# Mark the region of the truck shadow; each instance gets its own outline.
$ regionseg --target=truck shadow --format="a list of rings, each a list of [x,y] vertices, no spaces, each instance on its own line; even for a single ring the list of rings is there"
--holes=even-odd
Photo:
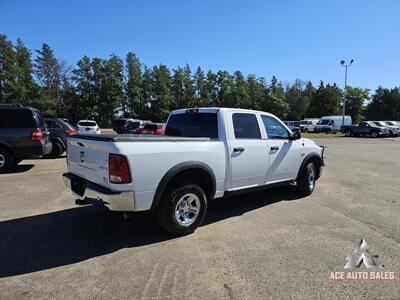
[[[111,213],[102,207],[90,206],[84,206],[48,213],[0,222],[0,278],[25,274],[80,262],[95,257],[112,253],[124,248],[133,248],[156,243],[175,238],[163,231],[150,213],[136,213],[126,222],[120,213]],[[302,198],[289,189],[278,189],[210,201],[208,213],[203,226],[243,214],[250,211],[281,201],[294,200]]]
[[[32,164],[19,164],[21,165],[17,165],[10,170],[6,172],[2,173],[3,174],[12,174],[23,173],[28,171],[32,169],[35,166]],[[1,173],[0,175],[1,177]]]

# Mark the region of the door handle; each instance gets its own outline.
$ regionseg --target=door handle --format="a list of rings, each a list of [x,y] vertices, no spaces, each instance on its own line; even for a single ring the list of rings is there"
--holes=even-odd
[[[279,150],[279,147],[277,146],[273,146],[269,149],[273,151]]]
[[[242,147],[236,147],[232,150],[235,152],[243,152],[244,150],[244,148]]]

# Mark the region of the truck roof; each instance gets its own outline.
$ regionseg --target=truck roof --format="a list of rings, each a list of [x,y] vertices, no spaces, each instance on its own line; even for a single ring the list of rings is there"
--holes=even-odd
[[[185,113],[191,110],[195,111],[196,110],[201,113],[215,113],[219,111],[239,111],[245,113],[245,112],[260,113],[266,114],[274,116],[273,114],[263,111],[254,110],[248,109],[237,108],[217,107],[199,107],[197,108],[190,108],[178,109],[171,112],[171,114],[180,114]]]

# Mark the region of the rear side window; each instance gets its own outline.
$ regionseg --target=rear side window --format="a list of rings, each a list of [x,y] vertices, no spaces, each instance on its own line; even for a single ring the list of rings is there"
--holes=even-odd
[[[62,128],[61,125],[60,125],[56,122],[52,120],[45,120],[45,125],[46,123],[47,128]]]
[[[261,135],[258,123],[255,114],[243,113],[234,113],[232,116],[235,138],[240,139],[261,139]]]
[[[169,136],[192,137],[197,137],[218,138],[218,130],[217,113],[184,113],[182,114],[174,114],[169,117],[165,132],[165,135]]]
[[[36,120],[34,119],[32,110],[26,109],[15,109],[17,110],[9,109],[3,109],[5,110],[0,110],[0,128],[4,129],[9,128],[38,128],[38,125]]]
[[[79,122],[78,125],[81,126],[94,126],[98,125],[94,122],[84,121],[83,122]]]

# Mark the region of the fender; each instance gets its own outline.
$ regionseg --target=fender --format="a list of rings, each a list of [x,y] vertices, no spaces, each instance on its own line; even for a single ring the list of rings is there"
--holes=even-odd
[[[311,159],[315,158],[319,161],[320,165],[320,169],[323,165],[324,167],[324,162],[320,155],[314,152],[310,153],[303,159],[303,160],[300,167],[295,181],[297,181],[298,177],[299,177],[301,172],[305,166],[310,160]],[[321,172],[320,171],[320,170],[316,170],[318,171],[318,178]]]
[[[192,169],[200,169],[204,171],[211,177],[212,181],[210,200],[214,197],[216,190],[216,182],[215,175],[212,169],[206,164],[202,162],[198,161],[189,161],[187,162],[183,162],[176,165],[169,170],[162,178],[158,185],[153,201],[151,209],[152,210],[156,208],[161,199],[166,187],[172,178],[180,172],[185,170]]]

